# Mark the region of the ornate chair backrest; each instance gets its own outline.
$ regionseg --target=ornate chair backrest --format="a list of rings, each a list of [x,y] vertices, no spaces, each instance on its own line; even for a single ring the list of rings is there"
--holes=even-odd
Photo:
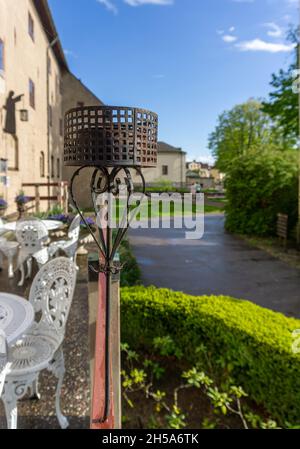
[[[33,254],[43,248],[43,243],[48,237],[48,232],[47,228],[44,223],[40,219],[27,219],[19,220],[16,225],[16,237],[21,246],[21,250],[29,254]]]
[[[57,257],[43,266],[36,275],[33,281],[30,291],[29,300],[34,309],[36,314],[35,321],[35,329],[42,334],[52,337],[58,345],[62,342],[65,332],[65,328],[73,298],[76,282],[76,276],[77,272],[75,263],[66,257]]]
[[[76,241],[78,241],[80,232],[80,226],[81,218],[79,214],[75,216],[75,217],[71,223],[68,232],[68,238],[75,242]]]

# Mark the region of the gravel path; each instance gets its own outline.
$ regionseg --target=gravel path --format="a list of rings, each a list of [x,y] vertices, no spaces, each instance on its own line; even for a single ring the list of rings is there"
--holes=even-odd
[[[88,296],[87,273],[86,257],[79,257],[78,262],[80,269],[78,276],[77,285],[67,325],[66,336],[64,348],[66,371],[65,379],[62,391],[61,404],[63,413],[69,418],[70,428],[76,429],[89,427],[89,405],[90,397],[89,374],[89,351],[88,328]],[[26,398],[18,402],[18,429],[50,429],[59,428],[55,412],[55,389],[56,385],[55,378],[45,370],[40,377],[40,385],[41,401],[31,401]],[[0,275],[0,290],[28,297],[29,284],[21,289],[15,286],[17,280],[7,280],[6,269]],[[6,428],[6,422],[2,403],[0,400],[0,428]]]

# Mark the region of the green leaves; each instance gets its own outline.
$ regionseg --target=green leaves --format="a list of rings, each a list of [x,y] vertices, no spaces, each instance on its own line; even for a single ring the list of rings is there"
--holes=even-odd
[[[235,164],[231,166],[226,179],[227,202],[226,207],[226,229],[236,233],[262,236],[275,234],[277,213],[286,213],[289,217],[289,229],[293,229],[297,221],[298,185],[298,167],[297,152],[293,150],[281,152],[272,147],[266,147],[247,155],[239,157]]]
[[[262,106],[260,102],[252,99],[247,102],[236,106],[230,110],[224,112],[219,116],[217,125],[214,132],[209,136],[209,147],[216,158],[218,168],[226,173],[236,164],[236,159],[240,157],[248,155],[255,149],[260,148],[266,145],[271,144],[280,143],[277,134],[268,115],[262,111]]]
[[[209,386],[214,382],[203,372],[198,372],[197,368],[192,368],[192,369],[188,371],[183,373],[182,376],[185,379],[187,379],[188,385],[198,388],[199,388],[204,385],[205,386]]]
[[[273,89],[269,96],[269,101],[263,103],[263,109],[276,123],[285,138],[290,138],[295,143],[299,135],[299,108],[298,95],[293,92],[292,87],[294,79],[293,71],[298,68],[297,59],[299,48],[299,26],[298,29],[291,30],[290,35],[290,40],[297,44],[295,51],[295,59],[286,71],[280,70],[278,74],[273,74],[272,77],[271,85]]]
[[[217,378],[221,391],[225,391],[235,400],[244,398],[244,394],[238,387],[243,387],[251,399],[262,405],[279,422],[288,421],[293,425],[297,424],[300,416],[300,354],[292,354],[292,334],[295,329],[300,329],[300,321],[258,306],[253,303],[224,296],[207,296],[195,297],[165,289],[136,287],[121,289],[122,339],[128,342],[135,351],[142,349],[161,357],[161,347],[166,357],[175,358],[179,353],[181,363],[188,363],[192,368],[185,371],[183,382],[196,388],[210,386],[208,379]],[[143,370],[151,372],[156,379],[156,368],[145,365]],[[223,374],[233,379],[226,385],[223,381]],[[234,389],[228,390],[232,384]],[[157,363],[155,359],[151,361]]]
[[[176,356],[177,358],[181,358],[182,356],[182,352],[174,342],[172,338],[168,335],[167,336],[154,338],[153,343],[155,349],[163,356]]]

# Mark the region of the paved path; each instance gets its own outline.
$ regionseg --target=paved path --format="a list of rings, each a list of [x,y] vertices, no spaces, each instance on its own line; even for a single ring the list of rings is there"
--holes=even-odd
[[[165,287],[195,295],[210,294],[222,294],[251,300],[262,306],[293,316],[300,317],[300,271],[292,268],[283,262],[274,258],[265,252],[250,246],[246,242],[224,232],[224,217],[220,215],[207,215],[205,219],[205,233],[202,240],[185,240],[185,230],[171,229],[162,229],[130,230],[129,234],[134,253],[141,267],[144,284]]]

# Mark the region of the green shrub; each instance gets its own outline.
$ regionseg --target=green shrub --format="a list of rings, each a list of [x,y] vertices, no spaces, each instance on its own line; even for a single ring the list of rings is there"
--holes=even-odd
[[[296,329],[300,329],[300,321],[260,307],[250,302],[223,296],[212,296],[194,297],[164,289],[136,287],[122,289],[121,298],[122,330],[122,341],[126,341],[134,349],[153,349],[153,340],[170,336],[185,360],[194,365],[201,362],[201,345],[205,344],[210,356],[214,369],[227,369],[234,380],[244,387],[252,399],[261,404],[276,418],[282,421],[296,422],[300,415],[300,355],[292,352],[292,332]]]
[[[277,218],[277,213],[284,213],[289,215],[289,228],[290,232],[295,226],[297,221],[298,193],[298,164],[296,151],[262,150],[258,149],[246,155],[236,158],[227,174],[226,183],[227,198],[226,209],[226,229],[232,232],[262,236],[275,234]]]
[[[136,259],[133,254],[128,240],[124,240],[121,245],[119,250],[120,256],[120,261],[124,268],[121,270],[120,281],[121,286],[132,286],[140,284],[141,278],[141,271]]]

